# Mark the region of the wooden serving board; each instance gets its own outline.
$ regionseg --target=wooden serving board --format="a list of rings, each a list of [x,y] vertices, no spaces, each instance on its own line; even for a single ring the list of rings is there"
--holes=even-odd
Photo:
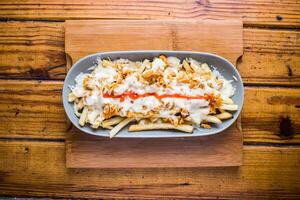
[[[223,56],[235,64],[237,60],[243,53],[242,24],[242,20],[232,20],[156,20],[152,21],[148,20],[131,20],[123,21],[115,20],[86,20],[66,21],[65,26],[65,48],[67,56],[67,66],[71,66],[80,58],[86,55],[98,52],[121,50],[186,50],[210,52]],[[66,141],[66,164],[68,168],[134,168],[177,167],[206,167],[229,166],[240,166],[242,163],[242,135],[240,125],[240,119],[230,127],[230,128],[219,134],[211,136],[188,138],[142,139],[129,139],[115,138],[111,139],[102,137],[98,137],[85,134],[74,128],[68,133]]]

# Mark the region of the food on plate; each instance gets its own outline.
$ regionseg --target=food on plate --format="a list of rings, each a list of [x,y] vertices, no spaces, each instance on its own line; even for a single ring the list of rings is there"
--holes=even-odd
[[[210,128],[222,124],[222,120],[233,118],[232,112],[237,111],[238,107],[231,98],[235,94],[235,89],[232,84],[232,80],[226,80],[214,67],[191,58],[186,58],[182,60],[176,57],[167,57],[162,55],[151,60],[133,61],[122,58],[114,60],[106,59],[98,59],[97,64],[90,69],[90,73],[80,73],[75,79],[75,85],[70,87],[71,91],[68,97],[68,101],[73,103],[75,115],[79,118],[80,127],[89,124],[93,129],[101,128],[110,129],[110,137],[114,136],[123,128],[128,124],[132,123],[129,127],[128,131],[137,131],[161,129],[172,129],[188,133],[192,133],[195,128]]]

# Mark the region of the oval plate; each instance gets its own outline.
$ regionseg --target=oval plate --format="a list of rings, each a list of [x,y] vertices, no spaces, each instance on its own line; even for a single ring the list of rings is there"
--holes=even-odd
[[[75,85],[75,77],[81,72],[88,73],[88,69],[95,64],[97,58],[103,59],[108,57],[113,60],[119,58],[126,58],[135,61],[146,59],[151,59],[162,54],[168,56],[175,56],[182,60],[187,57],[190,57],[198,61],[208,63],[209,66],[213,66],[228,80],[234,80],[232,84],[236,89],[235,94],[232,98],[235,103],[239,107],[238,111],[233,113],[233,118],[226,120],[220,125],[218,127],[214,126],[210,129],[194,129],[192,134],[169,130],[155,130],[151,131],[129,132],[126,127],[118,133],[115,137],[124,138],[155,138],[178,137],[189,137],[213,135],[223,131],[235,122],[239,115],[242,109],[244,98],[244,90],[243,83],[239,74],[234,65],[224,58],[210,53],[185,51],[162,51],[157,50],[153,51],[123,51],[99,53],[93,54],[85,57],[76,62],[69,71],[65,79],[63,89],[63,103],[66,114],[70,120],[77,128],[86,133],[98,136],[104,136],[109,137],[109,130],[98,128],[100,129],[93,129],[87,125],[82,128],[79,124],[79,120],[74,113],[73,108],[73,103],[68,103],[68,95],[70,92],[69,85]],[[234,75],[235,79],[232,79]]]

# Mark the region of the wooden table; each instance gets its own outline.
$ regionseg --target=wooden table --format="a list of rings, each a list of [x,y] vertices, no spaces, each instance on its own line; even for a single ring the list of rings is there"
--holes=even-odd
[[[80,0],[67,1],[59,0],[46,1],[30,0],[17,0],[13,1],[3,0],[0,4],[0,121],[0,195],[11,196],[106,198],[119,198],[124,197],[139,198],[218,198],[266,198],[270,197],[293,198],[300,198],[300,45],[300,4],[295,0],[272,1],[268,0],[220,1],[216,0],[158,1],[104,0],[100,1],[92,0],[88,1]],[[244,139],[244,165],[238,169],[226,168],[116,169],[97,170],[65,169],[65,136],[71,126],[66,120],[62,106],[61,91],[66,72],[64,48],[64,20],[69,19],[191,19],[219,19],[235,17],[242,14],[244,26],[244,56],[236,63],[246,86],[245,103],[242,115],[242,124]]]

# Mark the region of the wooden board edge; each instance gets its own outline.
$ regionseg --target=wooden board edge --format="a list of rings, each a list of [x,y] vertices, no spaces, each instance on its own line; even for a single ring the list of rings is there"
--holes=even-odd
[[[69,70],[74,63],[73,62],[73,57],[71,53],[68,48],[68,43],[67,39],[70,37],[66,37],[68,34],[68,28],[66,28],[70,25],[76,25],[84,23],[88,23],[92,26],[93,24],[98,25],[96,24],[125,23],[155,23],[153,24],[160,23],[166,23],[166,25],[175,25],[175,23],[180,23],[184,24],[189,23],[203,23],[212,22],[216,24],[221,24],[225,22],[228,22],[233,23],[240,27],[241,43],[240,48],[238,53],[234,54],[234,59],[229,61],[235,66],[237,65],[238,61],[243,54],[243,23],[242,18],[234,18],[230,19],[190,19],[186,20],[180,19],[170,19],[148,20],[122,20],[118,19],[114,20],[110,19],[98,20],[66,20],[64,24],[65,32],[65,43],[66,63],[66,67],[67,71]]]
[[[191,166],[183,165],[172,166],[165,164],[166,165],[157,166],[151,165],[153,166],[137,166],[136,164],[132,164],[121,166],[117,166],[105,167],[92,164],[93,165],[87,165],[83,168],[82,163],[78,163],[73,160],[72,144],[73,140],[77,137],[77,138],[80,137],[80,134],[87,134],[82,132],[78,129],[74,127],[76,129],[72,132],[68,132],[65,142],[66,152],[65,150],[66,163],[66,167],[72,169],[106,169],[110,168],[117,169],[127,169],[131,168],[136,169],[143,169],[150,168],[148,169],[156,168],[154,169],[169,168],[203,168],[226,167],[239,167],[243,166],[243,135],[239,128],[238,121],[237,121],[231,126],[237,130],[236,133],[239,134],[238,138],[239,142],[238,149],[235,149],[235,152],[241,152],[237,154],[235,154],[236,156],[234,160],[229,163],[225,164],[221,162],[220,162],[214,165],[206,165],[204,164]],[[100,146],[102,141],[103,142],[107,143],[111,139],[102,137],[98,140]],[[90,135],[86,135],[80,142],[91,141],[89,138]],[[219,135],[214,135],[212,136],[207,136],[210,137],[218,136]],[[96,136],[92,136],[90,137],[94,137]],[[162,138],[165,139],[167,138]],[[178,138],[173,138],[176,139]],[[189,138],[192,139],[194,138]]]

